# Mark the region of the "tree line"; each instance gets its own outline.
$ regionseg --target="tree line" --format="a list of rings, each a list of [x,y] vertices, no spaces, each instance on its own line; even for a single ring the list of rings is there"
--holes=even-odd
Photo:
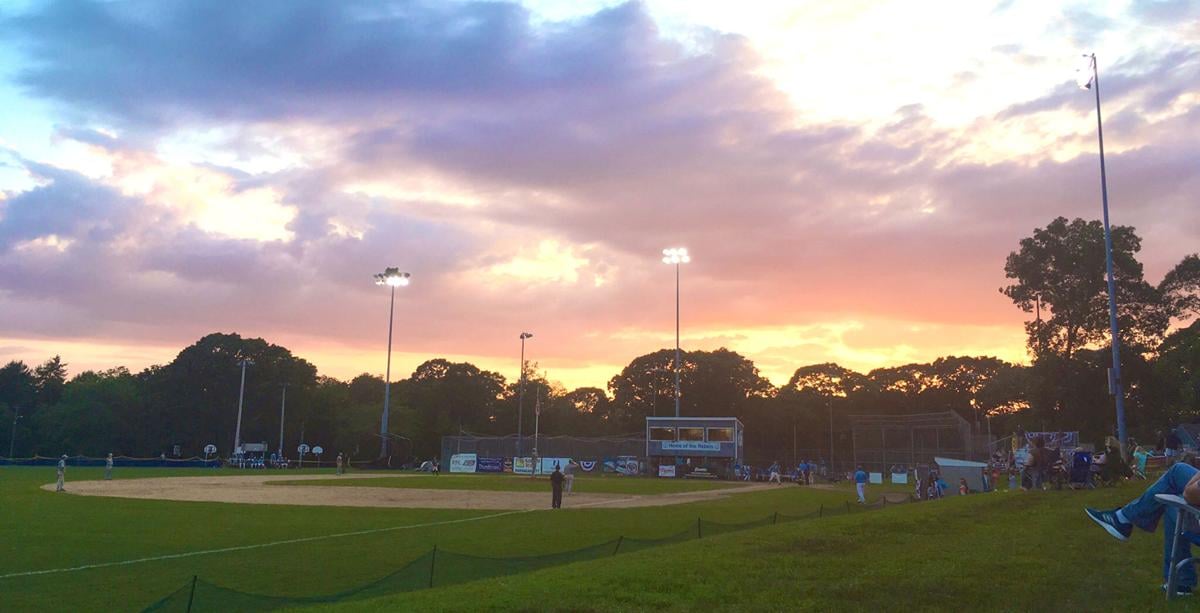
[[[1000,290],[1033,318],[1025,324],[1030,365],[1013,364],[993,357],[953,356],[862,373],[831,363],[802,366],[782,387],[771,384],[748,358],[726,349],[682,353],[680,412],[686,416],[736,416],[746,424],[746,450],[751,459],[790,458],[794,447],[824,453],[832,430],[835,446],[848,448],[850,415],[955,411],[980,431],[1079,430],[1086,440],[1097,441],[1114,430],[1113,402],[1107,394],[1108,340],[1103,235],[1099,222],[1059,218],[1025,238],[1005,262],[1005,273],[1013,282]],[[283,347],[237,334],[213,333],[182,350],[171,362],[134,373],[122,367],[67,376],[67,366],[57,355],[34,367],[15,360],[0,368],[0,423],[12,426],[13,456],[113,453],[144,457],[168,453],[178,444],[184,456],[197,455],[210,442],[225,456],[232,449],[242,358],[252,359],[246,379],[243,440],[277,446],[281,403],[286,385],[286,448],[290,457],[301,441],[365,461],[378,455],[384,381],[367,373],[346,381],[320,375],[315,366]],[[1113,231],[1129,430],[1142,441],[1171,423],[1191,420],[1200,414],[1200,320],[1184,325],[1200,313],[1200,258],[1189,254],[1155,286],[1146,281],[1136,257],[1141,243],[1132,228],[1116,226]],[[394,453],[403,461],[437,455],[444,434],[506,435],[517,432],[520,379],[439,358],[426,361],[392,386],[391,417]],[[641,433],[645,416],[674,414],[674,350],[664,349],[634,358],[606,386],[568,390],[539,374],[535,364],[526,364],[524,431],[531,435],[534,405],[541,405],[541,433],[598,436]]]

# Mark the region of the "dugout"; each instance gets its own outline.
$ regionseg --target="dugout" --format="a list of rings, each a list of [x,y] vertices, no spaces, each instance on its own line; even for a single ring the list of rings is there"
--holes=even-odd
[[[744,455],[743,441],[745,428],[740,420],[734,417],[646,417],[646,456],[651,465],[651,474],[659,474],[658,466],[679,466],[706,467],[709,471],[719,475],[731,476],[734,466],[742,463]]]

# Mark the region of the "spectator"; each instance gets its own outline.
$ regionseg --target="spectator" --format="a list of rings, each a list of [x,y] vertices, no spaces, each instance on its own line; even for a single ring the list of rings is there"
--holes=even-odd
[[[1165,437],[1164,453],[1165,453],[1168,468],[1178,461],[1180,447],[1182,446],[1181,441],[1174,428],[1170,428]]]
[[[866,504],[865,491],[866,485],[868,481],[868,474],[864,471],[862,466],[860,464],[853,476],[855,481],[859,505],[860,504]]]
[[[1166,507],[1154,497],[1158,494],[1181,495],[1189,504],[1200,505],[1200,470],[1181,462],[1174,465],[1143,493],[1139,498],[1120,508],[1105,511],[1085,509],[1087,516],[1103,528],[1112,536],[1122,541],[1127,541],[1131,535],[1134,525],[1153,534],[1160,519],[1164,519],[1164,551],[1163,576],[1165,581],[1169,573],[1172,556],[1172,538],[1178,517],[1178,511]],[[1191,595],[1196,585],[1197,577],[1194,565],[1189,563],[1180,570],[1177,595]],[[1181,544],[1183,549],[1181,558],[1191,558],[1189,541],[1185,540]],[[1166,589],[1165,582],[1161,589]]]
[[[966,495],[970,493],[969,486],[965,478],[960,478],[959,489],[959,495]]]
[[[1049,450],[1045,448],[1045,444],[1044,439],[1040,436],[1036,436],[1033,441],[1033,447],[1030,451],[1029,457],[1026,464],[1026,475],[1030,478],[1031,489],[1042,489],[1046,475],[1051,466],[1051,455]]]

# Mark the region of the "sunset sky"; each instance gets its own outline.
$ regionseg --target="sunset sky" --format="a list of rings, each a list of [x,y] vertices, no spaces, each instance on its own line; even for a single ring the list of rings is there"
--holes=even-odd
[[[391,265],[412,273],[412,285],[397,292],[393,371],[398,379],[431,356],[465,360],[515,378],[521,330],[532,331],[526,356],[566,386],[603,385],[633,358],[674,343],[674,275],[660,259],[664,247],[686,246],[693,260],[682,269],[682,344],[685,349],[730,348],[750,358],[778,385],[799,366],[832,361],[859,370],[969,353],[1025,362],[1021,312],[1001,293],[1004,256],[1056,216],[1100,218],[1094,98],[1074,83],[1085,51],[1099,55],[1113,223],[1137,227],[1148,280],[1155,283],[1200,241],[1200,4],[1193,1],[1064,3],[1035,1],[651,2],[229,2],[149,0],[142,2],[6,2],[0,6],[0,357],[36,363],[59,353],[73,371],[163,363],[207,332],[235,332],[284,345],[336,378],[384,371],[388,299],[371,277]]]

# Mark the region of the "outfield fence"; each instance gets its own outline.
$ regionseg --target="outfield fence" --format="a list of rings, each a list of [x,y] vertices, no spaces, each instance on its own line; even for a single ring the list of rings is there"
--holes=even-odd
[[[794,515],[777,512],[762,518],[740,523],[726,523],[697,518],[694,523],[671,535],[654,539],[622,537],[578,549],[536,556],[510,557],[487,557],[455,552],[435,547],[389,574],[363,585],[327,595],[307,596],[280,596],[246,592],[217,585],[196,576],[173,592],[146,608],[145,612],[265,611],[318,604],[360,600],[501,576],[512,575],[580,561],[592,560],[759,527],[846,514],[898,504],[883,498],[871,504],[822,505],[811,512]]]

